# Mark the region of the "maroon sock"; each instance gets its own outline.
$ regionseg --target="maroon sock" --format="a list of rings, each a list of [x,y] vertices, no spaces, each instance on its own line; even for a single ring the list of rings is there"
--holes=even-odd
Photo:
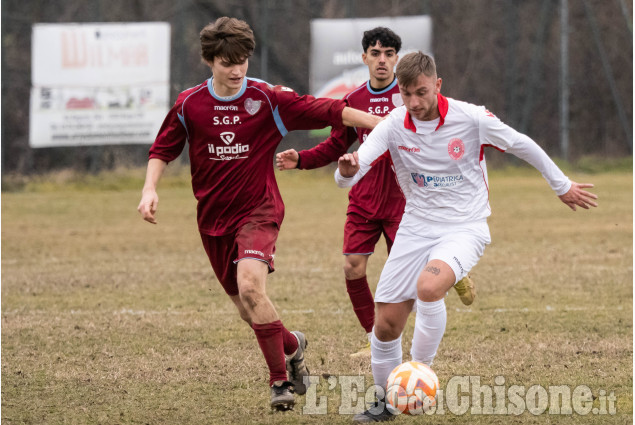
[[[283,331],[284,327],[281,321],[278,320],[274,322],[263,324],[258,324],[254,323],[252,327],[264,356],[270,372],[270,387],[276,381],[287,381],[287,376],[283,344]]]
[[[346,285],[349,296],[353,306],[354,311],[357,316],[360,323],[367,333],[371,332],[374,324],[374,316],[375,306],[373,297],[368,284],[366,276],[353,280],[346,279]]]
[[[282,330],[283,338],[284,354],[287,355],[293,354],[298,348],[298,339],[289,331],[283,326]]]

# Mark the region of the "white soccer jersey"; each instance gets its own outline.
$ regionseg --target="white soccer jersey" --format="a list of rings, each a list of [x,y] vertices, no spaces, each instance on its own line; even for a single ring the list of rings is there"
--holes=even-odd
[[[335,178],[340,187],[351,187],[369,170],[375,160],[388,150],[392,158],[399,184],[406,198],[405,214],[413,214],[423,219],[438,222],[461,222],[481,220],[490,215],[488,179],[483,151],[485,147],[490,146],[513,154],[528,162],[540,171],[557,195],[562,195],[570,189],[572,183],[534,141],[503,123],[484,107],[444,97],[438,94],[440,117],[437,124],[412,119],[404,106],[395,109],[372,132],[358,150],[360,169],[357,174],[350,178],[342,177],[336,169]]]

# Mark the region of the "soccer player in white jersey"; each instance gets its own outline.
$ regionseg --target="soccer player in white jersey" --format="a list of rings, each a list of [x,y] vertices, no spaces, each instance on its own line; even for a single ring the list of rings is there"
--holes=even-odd
[[[357,152],[344,154],[339,160],[335,178],[340,187],[351,187],[371,169],[375,160],[388,151],[391,155],[398,181],[406,199],[406,208],[391,251],[380,277],[375,296],[376,308],[375,324],[371,338],[371,366],[375,384],[385,388],[388,374],[402,362],[401,335],[410,312],[417,310],[411,354],[413,360],[431,365],[445,330],[446,314],[444,298],[448,290],[474,267],[490,240],[487,218],[491,213],[488,198],[488,182],[483,151],[486,145],[516,155],[538,169],[561,200],[572,209],[596,207],[596,195],[585,190],[594,185],[571,182],[533,140],[506,125],[484,107],[444,97],[440,92],[442,81],[437,75],[434,59],[420,52],[406,54],[397,66],[397,76],[404,105],[395,109],[377,126]],[[380,393],[377,404],[354,418],[357,423],[387,421],[395,417],[386,409]]]
[[[380,238],[384,235],[389,254],[405,207],[405,199],[398,186],[389,154],[379,159],[359,183],[354,186],[349,193],[349,202],[344,232],[343,244],[345,285],[355,313],[368,338],[367,346],[350,356],[370,356],[370,340],[374,323],[375,304],[366,275],[368,260]],[[394,70],[401,45],[401,38],[387,27],[377,27],[364,32],[361,43],[363,49],[362,60],[368,67],[370,79],[344,96],[349,106],[382,117],[403,104]],[[313,169],[325,166],[336,161],[356,142],[363,144],[371,130],[366,128],[341,127],[332,130],[329,138],[311,149],[298,152],[293,148],[276,154],[276,164],[280,170],[293,169]],[[467,276],[454,286],[463,303],[470,306],[475,296],[474,283]]]

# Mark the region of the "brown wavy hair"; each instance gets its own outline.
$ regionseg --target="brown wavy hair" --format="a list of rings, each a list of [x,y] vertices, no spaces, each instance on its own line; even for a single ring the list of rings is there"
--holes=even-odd
[[[201,51],[202,59],[209,62],[213,61],[215,57],[220,57],[233,64],[238,64],[243,63],[246,59],[252,55],[255,49],[255,38],[252,30],[246,22],[235,18],[221,17],[214,22],[207,25],[200,31]]]

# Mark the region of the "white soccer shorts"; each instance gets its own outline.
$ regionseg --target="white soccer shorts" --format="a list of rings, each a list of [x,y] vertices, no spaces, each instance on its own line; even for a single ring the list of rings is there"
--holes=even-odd
[[[443,261],[453,269],[455,276],[455,283],[462,279],[476,264],[484,252],[485,246],[491,242],[489,228],[486,220],[466,223],[442,223],[426,221],[406,213],[403,217],[395,238],[390,254],[380,276],[375,295],[375,302],[390,303],[397,303],[417,298],[417,280],[425,265],[430,261],[435,259]]]

